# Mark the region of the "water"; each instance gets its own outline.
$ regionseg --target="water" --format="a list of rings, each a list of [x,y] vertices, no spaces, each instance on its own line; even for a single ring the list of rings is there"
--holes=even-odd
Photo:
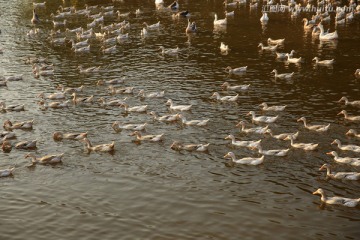
[[[188,9],[199,28],[199,33],[187,36],[184,32],[187,23],[186,19],[173,20],[169,11],[156,11],[153,1],[130,1],[115,2],[115,10],[132,13],[128,19],[131,24],[129,40],[117,45],[118,53],[104,54],[100,52],[101,42],[94,40],[90,54],[74,54],[69,45],[53,46],[46,38],[53,27],[50,21],[39,25],[42,31],[39,37],[29,38],[25,34],[31,29],[32,3],[28,1],[0,1],[1,25],[0,46],[5,49],[0,58],[0,74],[6,76],[24,74],[24,81],[9,82],[7,88],[0,88],[1,100],[8,104],[17,103],[25,104],[26,111],[1,113],[0,121],[10,120],[14,121],[35,120],[34,129],[30,131],[15,130],[17,141],[38,139],[38,149],[34,153],[39,156],[65,152],[63,163],[53,166],[26,167],[30,162],[23,156],[29,151],[15,150],[0,154],[1,168],[17,165],[14,177],[1,179],[1,238],[13,239],[162,239],[264,239],[275,233],[277,239],[318,239],[359,238],[359,209],[320,205],[320,198],[310,194],[321,186],[328,194],[356,198],[360,197],[360,182],[326,180],[318,168],[325,162],[332,163],[336,171],[360,171],[359,168],[337,164],[325,153],[336,149],[341,156],[360,156],[354,153],[341,151],[330,144],[336,137],[345,143],[360,144],[359,140],[344,135],[349,128],[359,129],[358,123],[351,123],[336,115],[344,108],[352,115],[360,115],[359,109],[345,106],[337,102],[343,95],[352,100],[359,100],[359,80],[352,75],[359,66],[359,20],[337,29],[341,38],[336,42],[324,43],[312,39],[311,34],[304,32],[301,19],[312,15],[304,13],[298,20],[291,20],[287,14],[269,14],[270,20],[266,28],[262,28],[259,19],[262,13],[242,7],[236,10],[226,29],[213,29],[213,13],[224,18],[222,1],[180,1],[180,9]],[[173,99],[175,104],[193,104],[192,111],[184,114],[189,119],[210,119],[208,126],[200,128],[152,121],[149,115],[137,113],[126,114],[119,107],[101,108],[98,104],[43,111],[38,108],[36,95],[42,92],[53,93],[57,84],[73,87],[85,85],[84,95],[110,98],[105,87],[95,86],[99,79],[108,80],[125,76],[125,85],[150,91],[166,90],[166,99],[141,100],[132,95],[128,100],[130,106],[147,104],[149,108],[161,115],[169,113],[165,103],[167,98]],[[294,149],[284,158],[266,156],[263,165],[229,167],[223,156],[231,150],[239,157],[259,156],[251,150],[232,147],[224,137],[231,133],[241,140],[261,140],[264,149],[288,148],[289,142],[277,141],[267,136],[240,133],[235,124],[241,119],[251,120],[246,114],[253,109],[258,114],[276,115],[272,113],[262,113],[258,107],[261,102],[267,102],[271,105],[287,104],[286,111],[279,113],[279,120],[269,126],[276,133],[301,131],[297,142],[319,142],[319,149],[309,152]],[[54,142],[52,136],[53,131],[74,132],[89,132],[89,139],[95,144],[115,142],[115,154],[86,153],[82,143],[66,141]],[[146,134],[165,133],[163,142],[135,144],[128,131],[115,133],[110,125],[116,120],[126,123],[148,123]],[[305,62],[298,65],[277,61],[271,52],[259,51],[258,44],[269,38],[286,38],[285,47],[279,51],[296,50],[296,57],[303,57]],[[229,104],[212,102],[209,98],[215,90],[222,95],[234,95],[234,92],[222,92],[220,86],[225,80],[233,84],[251,84],[249,91],[241,92],[238,102]],[[55,76],[36,79],[31,72],[31,66],[24,63],[26,56],[47,57],[55,66]],[[177,152],[169,148],[174,139],[188,143],[210,143],[209,153]],[[311,133],[295,120],[305,115],[310,124],[332,124],[327,133]],[[150,24],[161,21],[162,27],[144,40],[139,37],[144,21]],[[62,2],[55,1],[38,11],[41,19],[47,20]],[[226,66],[237,67],[248,65],[248,72],[241,76],[229,76],[223,71]],[[321,59],[336,59],[334,68],[321,67],[315,68],[311,61],[316,55]],[[293,80],[275,80],[271,72],[275,68],[281,73],[294,71],[296,75]],[[179,47],[182,51],[177,57],[161,56],[159,46],[167,48]],[[104,71],[91,75],[79,74],[78,65],[86,67],[101,66]],[[82,18],[70,18],[68,28],[85,26],[90,22]],[[220,53],[219,47],[222,41],[232,49],[226,56]],[[76,3],[78,9],[84,8],[84,2],[66,2],[66,6]],[[107,17],[105,25],[120,20]],[[135,17],[134,10],[142,9],[142,14]],[[89,0],[89,6],[101,3]]]

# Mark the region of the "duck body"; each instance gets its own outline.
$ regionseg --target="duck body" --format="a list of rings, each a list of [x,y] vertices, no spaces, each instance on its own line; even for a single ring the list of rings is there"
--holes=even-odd
[[[88,151],[103,152],[113,152],[114,150],[115,144],[114,140],[112,143],[108,144],[102,144],[93,146],[89,140],[86,137],[81,140],[81,141],[85,143],[85,146]]]
[[[265,111],[284,111],[286,107],[286,105],[272,106],[268,106],[268,104],[264,102],[259,105],[262,106],[262,110]]]
[[[92,95],[88,97],[77,97],[77,94],[75,92],[70,96],[73,96],[73,99],[72,100],[74,104],[79,104],[92,103],[94,100],[94,96]]]
[[[277,45],[279,45],[284,44],[285,38],[283,39],[274,39],[268,38],[268,44]]]
[[[16,144],[15,147],[17,149],[26,149],[24,150],[31,149],[35,149],[36,147],[37,140],[32,140],[34,141],[22,141]]]
[[[214,92],[212,96],[209,98],[214,99],[215,99],[219,101],[228,102],[234,102],[238,99],[239,95],[239,94],[234,95],[236,96],[224,96],[222,97],[218,94],[220,93]]]
[[[62,158],[64,154],[64,153],[57,155],[47,155],[39,158],[34,155],[35,154],[29,153],[26,156],[25,154],[25,158],[32,158],[32,161],[33,165],[37,163],[44,164],[55,164],[61,162],[62,162]]]
[[[227,70],[229,74],[240,75],[244,74],[247,70],[247,66],[239,67],[235,68],[231,68],[229,65],[225,70]]]
[[[141,135],[141,133],[137,131],[136,131],[129,135],[132,136],[136,136],[136,141],[147,141],[156,142],[161,141],[164,134],[154,135]]]
[[[264,24],[266,24],[269,20],[269,18],[266,12],[265,11],[260,19],[260,22]]]
[[[321,23],[317,25],[320,29],[319,39],[322,40],[334,40],[338,39],[338,35],[337,31],[336,31],[329,33],[325,32],[322,24]]]
[[[171,149],[179,151],[182,150],[191,151],[195,151],[204,152],[208,150],[208,145],[209,147],[210,143],[204,144],[184,144],[180,142],[176,141],[174,141],[172,145],[170,147]]]
[[[293,50],[292,49],[290,53],[282,53],[276,52],[276,55],[278,59],[287,59],[288,57],[292,58],[294,53],[296,52]]]
[[[6,120],[3,124],[4,129],[10,131],[8,130],[19,129],[28,130],[33,128],[33,124],[34,120],[29,121],[19,122],[13,124],[10,120]]]
[[[240,132],[250,133],[254,133],[263,134],[267,131],[269,126],[268,125],[264,127],[245,128],[246,123],[244,122],[246,121],[240,121],[236,126],[236,127],[240,127],[241,126],[240,130],[242,131]]]
[[[14,170],[15,170],[15,167],[12,168],[5,169],[1,169],[0,172],[0,177],[7,177],[12,175]]]
[[[315,60],[315,64],[320,65],[328,65],[326,66],[330,65],[333,65],[335,61],[334,59],[328,60],[319,60],[319,59],[318,57],[314,57],[313,60],[314,62]]]
[[[216,13],[214,16],[215,17],[214,22],[214,26],[219,25],[227,25],[227,18],[222,19],[218,19],[218,17]]]
[[[336,151],[332,151],[325,154],[334,156],[334,160],[337,162],[345,164],[349,164],[353,166],[360,166],[360,158],[343,157],[339,157],[338,153]]]
[[[290,150],[291,149],[281,149],[267,150],[263,150],[261,145],[259,144],[260,145],[255,145],[257,146],[253,147],[258,149],[258,153],[263,155],[276,156],[286,156]]]
[[[269,116],[257,116],[257,118],[254,111],[250,111],[247,115],[251,115],[252,117],[252,121],[255,122],[271,123],[275,122],[278,118],[278,115],[273,117]]]
[[[288,136],[292,136],[294,140],[298,137],[299,133],[300,132],[292,133],[284,133],[275,135],[274,136],[272,131],[271,129],[267,129],[265,133],[269,133],[272,137],[277,139],[280,140],[285,140]]]
[[[227,90],[233,91],[244,90],[248,90],[250,86],[250,84],[236,85],[231,85],[227,82],[224,82],[221,86],[224,90],[229,91]]]
[[[360,116],[349,116],[346,110],[342,110],[341,112],[336,115],[340,115],[342,114],[344,115],[344,119],[348,120],[349,121],[360,121]]]
[[[186,111],[190,110],[192,106],[193,105],[179,105],[175,106],[173,105],[173,101],[170,99],[169,98],[166,104],[167,105],[169,105],[169,107],[171,110]]]
[[[247,157],[239,159],[236,159],[235,154],[233,152],[229,152],[223,157],[226,158],[231,158],[233,163],[239,164],[250,165],[258,165],[263,163],[264,159],[264,155],[263,155],[259,158]]]
[[[336,197],[327,197],[324,190],[320,188],[311,194],[316,195],[321,195],[321,201],[327,204],[338,205],[340,205],[348,207],[355,207],[359,204],[360,200],[360,198],[356,199],[353,199],[341,197],[334,196]]]
[[[154,112],[152,111],[148,114],[152,115],[155,120],[167,122],[173,122],[178,120],[179,118],[179,114],[166,115],[160,116],[156,116],[158,115]]]
[[[162,46],[160,46],[159,49],[160,49],[162,54],[165,55],[174,55],[178,54],[180,50],[179,47],[175,48],[172,48],[166,49]]]
[[[306,151],[310,151],[315,150],[318,146],[318,144],[310,143],[295,143],[293,142],[294,138],[292,135],[290,135],[283,140],[289,140],[291,141],[291,145],[292,147],[302,149]]]
[[[125,104],[121,105],[124,106],[124,110],[127,112],[145,112],[147,111],[148,105],[144,105],[138,106],[129,107],[129,105]]]
[[[181,120],[184,125],[195,126],[203,126],[207,125],[207,124],[210,119],[202,120],[188,120],[181,114],[178,115],[178,116]]]
[[[138,96],[140,96],[142,98],[161,98],[165,96],[165,91],[157,92],[153,92],[145,94],[144,90],[140,90],[138,94]]]
[[[1,110],[4,111],[10,111],[8,112],[14,111],[19,112],[17,111],[22,111],[26,110],[23,108],[25,108],[23,104],[16,104],[5,106],[7,105],[3,102],[0,102],[0,112]]]
[[[271,73],[275,73],[275,78],[285,79],[289,79],[293,77],[294,73],[295,72],[290,73],[286,73],[278,74],[278,72],[275,68]]]
[[[259,43],[258,47],[262,48],[260,49],[262,50],[271,51],[275,51],[279,45],[274,45],[266,46],[265,47],[263,43]]]
[[[311,130],[318,132],[324,132],[328,130],[330,126],[330,124],[324,125],[307,125],[306,119],[305,117],[301,117],[301,118],[297,120],[298,122],[303,121],[304,125],[305,128]]]
[[[336,172],[336,173],[331,171],[331,166],[328,164],[323,164],[319,169],[319,171],[324,170],[328,171],[327,172],[326,176],[333,179],[340,180],[360,180],[360,173],[356,172]]]
[[[59,141],[64,139],[75,140],[79,140],[83,139],[87,137],[87,132],[83,133],[66,133],[58,132],[54,132],[53,134],[53,138],[55,141]]]
[[[337,144],[338,148],[342,150],[347,151],[360,152],[360,146],[349,144],[351,145],[342,145],[340,141],[341,140],[336,139],[330,144]]]
[[[140,131],[144,130],[147,125],[147,123],[141,124],[129,124],[121,125],[120,122],[116,121],[112,124],[112,128],[117,132],[118,132],[124,129],[127,130]]]
[[[259,143],[260,145],[261,139],[257,141],[236,141],[234,136],[230,134],[231,135],[229,135],[224,139],[229,139],[231,140],[231,144],[235,146],[244,147],[252,148],[258,145]]]

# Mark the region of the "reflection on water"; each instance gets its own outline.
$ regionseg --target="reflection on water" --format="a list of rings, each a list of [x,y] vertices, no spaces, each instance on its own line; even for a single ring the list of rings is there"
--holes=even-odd
[[[174,11],[164,8],[156,8],[153,0],[145,1],[122,0],[113,2],[90,1],[88,5],[111,6],[125,16],[105,16],[103,27],[126,20],[130,22],[130,28],[122,30],[122,34],[129,33],[128,39],[105,45],[99,37],[90,39],[90,53],[75,53],[68,39],[78,41],[75,33],[65,33],[65,29],[85,28],[93,20],[83,16],[66,17],[67,27],[57,27],[60,31],[58,38],[66,37],[65,44],[56,44],[47,38],[54,26],[50,14],[55,13],[59,5],[70,6],[75,3],[77,10],[85,9],[84,1],[53,1],[37,11],[43,22],[37,26],[41,32],[32,36],[25,36],[31,29],[32,6],[30,2],[16,1],[0,4],[1,16],[0,47],[5,50],[0,56],[0,76],[23,75],[23,81],[9,81],[6,87],[0,87],[0,100],[8,104],[25,104],[25,112],[0,112],[0,120],[22,121],[35,119],[32,131],[13,130],[17,137],[13,142],[37,138],[38,149],[33,151],[36,156],[64,153],[63,164],[51,166],[38,165],[28,169],[29,161],[23,157],[28,151],[14,149],[9,153],[0,153],[1,167],[17,166],[13,178],[1,178],[3,207],[2,237],[12,239],[48,239],[57,235],[67,239],[77,238],[136,239],[187,239],[204,238],[225,239],[252,238],[261,239],[277,229],[277,238],[286,239],[343,237],[354,239],[358,237],[359,209],[320,205],[320,197],[310,194],[320,186],[330,194],[354,198],[360,197],[360,184],[355,181],[325,180],[325,173],[317,171],[323,163],[331,163],[336,171],[360,171],[357,167],[337,164],[325,153],[335,149],[342,156],[358,157],[357,153],[338,150],[331,142],[336,138],[347,144],[360,144],[356,138],[344,135],[351,128],[359,130],[359,123],[347,121],[337,114],[344,108],[353,115],[360,115],[360,109],[337,102],[343,95],[352,100],[359,100],[359,80],[353,75],[358,66],[359,19],[339,29],[339,41],[320,41],[302,28],[302,17],[311,17],[310,13],[301,13],[301,17],[290,20],[289,13],[270,13],[268,25],[260,24],[261,10],[242,6],[234,8],[235,16],[230,18],[226,27],[213,27],[214,12],[223,20],[225,8],[222,1],[179,1],[180,10],[188,9],[199,30],[195,33],[185,34],[188,18],[173,18]],[[248,128],[258,126],[245,114],[254,110],[257,115],[280,116],[276,122],[267,124],[274,134],[300,131],[297,142],[319,143],[316,151],[293,149],[284,157],[266,156],[264,163],[258,166],[231,165],[223,156],[232,150],[238,158],[261,156],[252,149],[232,146],[224,137],[232,133],[237,140],[260,140],[264,150],[290,148],[290,142],[275,139],[270,136],[240,132],[235,126],[241,120],[246,120]],[[125,98],[129,106],[148,105],[148,109],[162,116],[174,113],[165,104],[170,97],[176,105],[192,105],[191,111],[181,113],[188,119],[211,119],[205,127],[183,125],[179,122],[156,121],[148,114],[125,112],[122,106],[102,107],[98,101],[102,96],[107,100]],[[79,97],[94,96],[94,103],[79,105],[70,104],[69,108],[40,110],[36,96],[43,92],[47,95],[55,92],[60,83],[66,88],[85,86]],[[88,138],[95,144],[115,142],[115,150],[112,154],[95,152],[87,153],[82,142],[66,140],[53,142],[52,135],[54,131],[69,132],[88,132]],[[114,131],[111,126],[115,120],[123,124],[148,123],[143,135],[165,133],[163,142],[143,142],[136,144],[130,130]],[[298,64],[276,59],[275,51],[263,51],[258,48],[259,42],[266,43],[268,38],[276,39],[285,38],[285,44],[277,50],[283,52],[297,51],[294,56],[305,60]],[[54,66],[54,75],[35,78],[30,65],[24,62],[25,57],[43,57]],[[186,144],[210,143],[208,152],[173,151],[170,147],[175,139]],[[115,89],[134,87],[134,94],[119,93],[111,96],[106,85],[96,85],[99,80],[109,81],[115,79],[125,79]],[[332,124],[328,132],[320,133],[308,130],[295,120],[303,116],[309,119],[309,124]],[[233,103],[213,101],[209,98],[214,91],[223,96],[239,94],[239,99]],[[287,105],[286,110],[278,113],[261,111],[259,105],[262,101],[271,105]],[[165,91],[165,98],[140,98],[137,94],[141,88],[147,93]],[[231,76],[224,70],[228,66],[235,67],[248,66],[246,73]],[[231,86],[251,84],[247,91],[224,90],[221,86],[226,80]],[[336,59],[333,67],[315,65],[312,60],[316,55],[320,59]],[[152,24],[160,21],[160,29],[149,30],[145,38],[140,35],[145,23]],[[276,68],[280,73],[295,72],[292,79],[278,79],[270,72]],[[87,67],[100,66],[100,71],[87,74],[79,73],[79,66]],[[160,45],[166,49],[179,47],[179,53],[175,56],[160,53]],[[232,49],[223,55],[219,48],[222,41]],[[115,47],[116,51],[107,53],[100,51],[104,47]],[[103,12],[99,7],[91,11],[91,15]],[[93,29],[97,34],[102,32],[99,25]],[[119,36],[114,33],[105,39]],[[65,99],[71,100],[70,93]]]

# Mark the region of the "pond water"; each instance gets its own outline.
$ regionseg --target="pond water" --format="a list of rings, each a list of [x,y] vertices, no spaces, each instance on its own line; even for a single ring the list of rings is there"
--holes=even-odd
[[[1,236],[5,239],[240,239],[265,239],[274,234],[276,239],[357,239],[360,233],[359,227],[360,213],[359,208],[321,205],[320,197],[311,193],[321,187],[330,195],[360,198],[360,182],[329,180],[318,169],[323,163],[331,163],[335,171],[360,171],[359,167],[337,164],[327,152],[334,150],[341,156],[359,157],[359,153],[338,150],[331,142],[336,138],[345,144],[360,144],[359,138],[344,135],[351,128],[360,131],[359,123],[347,121],[337,113],[346,108],[350,115],[360,115],[360,109],[337,102],[344,95],[351,101],[360,99],[360,80],[354,76],[355,69],[360,68],[360,19],[336,28],[340,37],[337,41],[321,42],[303,29],[302,17],[310,18],[313,13],[303,13],[296,19],[291,19],[289,13],[269,13],[269,23],[263,27],[260,22],[261,8],[250,10],[249,6],[235,8],[235,16],[228,19],[227,28],[213,28],[214,13],[224,19],[224,6],[220,0],[179,1],[180,9],[189,11],[198,28],[196,34],[186,34],[187,18],[172,18],[173,11],[165,9],[157,9],[153,0],[93,1],[53,1],[37,11],[42,22],[36,26],[42,31],[32,38],[26,35],[32,28],[32,1],[14,0],[0,3],[0,47],[5,50],[0,56],[0,76],[23,75],[23,81],[9,81],[6,87],[0,87],[0,100],[9,104],[25,104],[25,111],[0,113],[0,120],[23,121],[34,119],[33,131],[14,130],[18,138],[11,143],[37,139],[37,150],[13,150],[9,153],[0,153],[0,168],[17,167],[12,177],[0,179],[1,193]],[[74,53],[70,44],[53,45],[47,37],[53,28],[51,16],[61,4],[83,10],[86,3],[90,5],[111,6],[122,13],[131,12],[125,19],[130,22],[129,39],[116,44],[116,53],[103,53],[101,39],[90,39],[91,53]],[[143,105],[162,116],[170,113],[166,101],[171,98],[175,104],[192,104],[191,112],[182,112],[187,119],[210,119],[206,126],[200,127],[154,121],[150,115],[141,113],[125,113],[121,107],[103,107],[96,101],[101,97],[108,99],[129,97],[126,101],[130,106]],[[277,121],[268,125],[276,133],[300,131],[296,142],[319,143],[318,149],[312,151],[291,148],[289,141],[277,140],[268,135],[242,133],[235,125],[241,120],[248,121],[247,127],[255,126],[247,114],[250,110],[259,115],[279,116]],[[49,94],[55,92],[58,84],[68,87],[85,86],[81,96],[95,95],[96,103],[83,106],[71,104],[69,108],[40,110],[37,95],[42,92]],[[260,140],[264,149],[291,149],[286,157],[266,156],[263,164],[257,166],[231,165],[224,155],[231,151],[238,157],[261,157],[255,150],[233,146],[223,138],[232,133],[238,140]],[[82,141],[54,141],[51,134],[56,131],[67,132],[88,132],[88,137],[94,145],[115,141],[115,153],[86,153]],[[162,142],[149,142],[135,143],[130,131],[115,132],[111,126],[114,121],[125,123],[149,123],[143,134],[164,134]],[[285,43],[278,52],[296,51],[294,56],[303,58],[303,63],[295,64],[277,60],[274,51],[260,51],[257,44],[266,42],[268,38],[285,38]],[[35,78],[31,66],[23,61],[28,57],[46,57],[54,66],[54,76]],[[225,80],[232,85],[250,84],[248,91],[240,91],[236,102],[222,104],[209,98],[216,91],[222,95],[236,95],[234,91],[222,91],[221,86]],[[123,77],[126,82],[116,87],[131,86],[136,90],[134,95],[110,95],[106,86],[96,86],[98,79],[110,80]],[[31,151],[37,156],[64,153],[63,163],[55,165],[38,165],[28,169],[29,161],[23,156]],[[175,140],[187,143],[211,143],[207,152],[174,151],[169,147]],[[331,124],[330,129],[322,133],[307,130],[297,119],[303,116],[308,119],[309,124]],[[85,27],[92,21],[83,16],[67,17],[67,28]],[[263,101],[271,105],[287,105],[285,112],[263,112],[259,106]],[[165,91],[165,98],[139,98],[135,95],[141,88],[146,92]],[[149,31],[147,38],[141,38],[140,33],[144,22],[151,24],[160,21],[160,29]],[[333,67],[315,66],[311,59],[317,56],[321,59],[336,59]],[[240,75],[230,75],[224,70],[228,66],[234,67],[248,66],[247,73]],[[281,72],[296,72],[291,80],[274,79],[273,68]],[[100,65],[100,73],[80,74],[78,68],[81,64],[85,68]],[[180,51],[176,56],[161,55],[160,46],[171,48],[179,47]],[[220,52],[220,42],[229,45],[230,51],[226,54]],[[124,19],[105,17],[104,26]],[[332,31],[335,27],[332,13],[332,23],[324,26]],[[75,39],[75,34],[65,34],[68,40]],[[136,9],[142,10],[139,15],[134,14]],[[92,14],[100,12],[98,7]],[[100,32],[99,26],[93,29]]]

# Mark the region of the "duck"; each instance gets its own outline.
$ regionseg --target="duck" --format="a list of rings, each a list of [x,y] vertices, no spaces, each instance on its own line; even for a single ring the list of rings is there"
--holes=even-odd
[[[67,24],[67,20],[66,19],[63,21],[53,21],[55,20],[52,21],[53,23],[54,28],[64,26]]]
[[[299,148],[304,150],[306,151],[310,151],[315,150],[318,146],[320,144],[308,143],[295,143],[293,142],[294,138],[293,135],[289,135],[283,140],[290,140],[291,144],[291,146],[295,148]]]
[[[51,100],[55,100],[62,99],[66,98],[66,93],[62,92],[58,92],[50,94],[46,96],[45,97],[45,93],[42,93],[38,94],[38,96],[37,97],[45,99],[43,98],[46,98]]]
[[[139,131],[135,131],[128,136],[136,136],[136,141],[150,141],[155,142],[162,141],[162,138],[164,134],[154,135],[144,135],[143,137]]]
[[[82,98],[77,97],[77,95],[75,91],[71,96],[74,98],[72,100],[74,104],[78,104],[91,103],[94,101],[94,96],[92,95],[88,97],[80,97]]]
[[[230,2],[227,2],[227,0],[225,0],[223,4],[226,6],[224,7],[237,7],[238,5],[238,1],[232,2],[228,3]]]
[[[360,100],[353,101],[349,101],[347,97],[343,96],[338,102],[340,102],[344,101],[345,103],[345,105],[355,106],[360,107]]]
[[[264,132],[270,134],[270,136],[276,139],[281,140],[285,140],[288,136],[292,135],[293,139],[296,140],[299,134],[299,132],[291,133],[283,133],[275,135],[273,133],[271,129],[268,129]]]
[[[5,177],[12,176],[15,169],[15,167],[11,167],[13,168],[3,169],[1,169],[0,172],[0,177]]]
[[[206,123],[208,123],[210,119],[200,120],[188,120],[181,114],[179,114],[178,117],[180,120],[181,118],[182,124],[190,126],[204,126],[208,124]]]
[[[33,154],[31,153],[29,153],[25,155],[25,158],[31,158],[32,160],[32,165],[29,166],[32,166],[38,163],[43,164],[54,164],[62,162],[62,158],[64,154],[64,153],[56,155],[48,155],[41,157],[37,157]]]
[[[263,155],[276,156],[286,156],[290,150],[289,148],[287,149],[281,149],[267,150],[263,150],[261,144],[257,144],[259,145],[254,146],[254,149],[258,149],[258,153]]]
[[[197,29],[196,24],[197,23],[193,22],[191,24],[190,19],[188,19],[188,24],[185,30],[186,33],[193,33],[197,32]]]
[[[312,29],[315,25],[310,21],[306,18],[303,18],[304,25],[303,25],[305,30]]]
[[[16,144],[15,143],[15,148],[18,149],[26,149],[24,150],[31,149],[35,149],[36,147],[37,140],[34,140],[30,141],[22,141]]]
[[[311,60],[316,62],[315,63],[315,64],[320,65],[333,65],[335,61],[334,59],[328,60],[322,60],[320,61],[318,57],[315,57]]]
[[[38,15],[39,14],[37,14],[35,9],[33,9],[33,16],[31,20],[32,24],[36,24],[40,23],[40,19]]]
[[[1,80],[0,83],[0,87],[7,87],[7,82],[9,82],[5,79],[6,80]],[[1,52],[1,48],[0,50]]]
[[[325,154],[329,155],[334,156],[334,160],[337,162],[345,164],[349,164],[353,166],[360,166],[360,158],[344,157],[339,157],[338,153],[336,151],[332,151]]]
[[[148,36],[148,32],[146,28],[143,28],[140,32],[140,36],[143,38],[147,36]]]
[[[24,105],[22,104],[18,104],[10,105],[6,106],[5,102],[0,102],[0,111],[14,111],[18,112],[19,111],[24,111],[25,109]]]
[[[344,115],[344,119],[346,120],[353,121],[360,121],[360,116],[349,116],[346,110],[343,110],[336,115],[339,115],[343,114]]]
[[[356,69],[355,74],[354,72],[355,77],[360,77],[360,69]]]
[[[104,97],[101,97],[97,100],[99,101],[101,106],[121,106],[126,103],[124,102],[128,99],[126,98],[122,99],[124,100],[119,99],[115,99],[107,101]]]
[[[13,123],[10,120],[6,120],[3,124],[4,129],[8,131],[10,131],[14,129],[21,129],[26,130],[31,129],[33,128],[34,118],[33,120],[21,122]]]
[[[8,141],[7,140],[5,136],[4,138],[0,140],[2,141],[1,147],[4,153],[8,153],[11,152],[12,148],[12,144]]]
[[[269,20],[269,18],[266,12],[265,11],[260,19],[260,22],[264,24],[266,24]]]
[[[280,45],[284,44],[285,40],[285,38],[283,39],[274,39],[268,38],[267,40],[268,44],[275,45]]]
[[[227,44],[226,46],[224,42],[221,42],[220,47],[221,52],[226,52],[230,50],[228,46]]]
[[[166,105],[169,105],[169,107],[171,110],[186,111],[190,110],[192,106],[193,105],[176,105],[178,106],[173,105],[173,101],[171,99],[167,99],[169,100],[166,103]]]
[[[165,96],[165,91],[157,92],[153,92],[145,94],[145,91],[144,90],[140,90],[137,96],[140,96],[142,98],[161,98]]]
[[[215,18],[213,22],[214,24],[214,26],[219,25],[227,25],[227,18],[222,19],[218,19],[218,17],[216,13],[214,14],[214,18]]]
[[[229,12],[226,11],[224,12],[226,17],[233,17],[235,15],[234,11],[231,11]]]
[[[294,53],[295,53],[295,50],[291,50],[291,52],[289,53],[282,53],[276,52],[276,55],[278,59],[288,59],[288,57],[292,58]]]
[[[234,68],[232,68],[229,66],[224,69],[227,70],[229,74],[239,75],[244,74],[247,70],[247,66],[240,67]]]
[[[320,29],[319,39],[322,40],[334,40],[338,39],[338,34],[336,30],[333,32],[329,33],[325,33],[324,30],[323,26],[320,22],[318,25],[318,26]]]
[[[336,173],[331,171],[331,165],[326,163],[319,168],[319,171],[325,170],[327,171],[326,176],[327,177],[334,179],[355,180],[360,180],[360,173],[358,172],[336,172]]]
[[[249,133],[253,133],[264,134],[269,127],[268,125],[264,127],[245,128],[246,124],[246,121],[240,121],[236,126],[236,127],[240,127],[241,125],[241,127],[240,131],[242,132]]]
[[[52,136],[55,141],[60,141],[64,139],[73,140],[79,140],[83,139],[87,137],[88,132],[78,133],[64,133],[57,131],[55,131]]]
[[[278,74],[278,72],[275,68],[271,73],[275,73],[275,78],[285,79],[289,79],[293,77],[294,76],[294,72],[290,73],[286,73]]]
[[[186,11],[182,11],[177,13],[172,16],[176,17],[190,17],[190,13],[187,9]]]
[[[60,89],[62,93],[63,92],[65,94],[72,94],[74,92],[82,92],[84,88],[84,85],[82,85],[79,87],[74,88],[72,87],[66,88],[61,84],[59,85],[58,85],[57,89]]]
[[[90,52],[90,45],[87,46],[73,49],[75,50],[73,51],[76,53],[86,53]]]
[[[101,67],[102,66],[95,67],[83,68],[84,67],[80,65],[79,67],[78,65],[79,72],[82,73],[92,73],[99,72]]]
[[[0,142],[1,144],[1,140],[13,139],[16,138],[16,134],[14,132],[8,131],[2,131],[4,132],[0,132],[0,140],[1,138]]]
[[[208,151],[208,146],[209,148],[210,143],[204,144],[184,144],[178,141],[174,141],[170,147],[171,149],[179,151],[182,150],[190,151],[194,151],[203,152]]]
[[[167,115],[159,116],[153,111],[152,111],[148,113],[150,114],[148,115],[152,115],[155,120],[167,122],[173,122],[178,120],[179,118],[179,114],[177,113],[178,114]]]
[[[231,134],[224,138],[227,140],[231,140],[231,144],[235,146],[244,147],[246,147],[251,148],[259,144],[260,144],[261,140],[261,139],[257,141],[252,140],[248,141],[236,141],[234,136]]]
[[[228,90],[232,91],[243,90],[248,90],[250,86],[250,84],[236,85],[231,85],[227,82],[225,82],[220,86],[224,89],[222,90],[228,91]]]
[[[353,144],[347,145],[342,145],[340,141],[341,140],[336,139],[330,144],[337,144],[338,148],[344,151],[347,151],[360,152],[360,146],[354,145]]]
[[[61,102],[55,101],[57,102],[51,102],[49,103],[47,102],[43,99],[38,102],[39,106],[40,104],[40,109],[43,110],[47,110],[49,108],[59,109],[64,108],[68,108],[69,106],[70,100],[65,101]]]
[[[238,97],[239,99],[239,94],[237,94],[234,96],[223,96],[222,98],[218,92],[214,92],[212,96],[210,96],[210,99],[215,99],[219,101],[228,102],[233,102],[237,101]]]
[[[162,46],[160,46],[159,49],[160,49],[162,54],[165,55],[176,55],[178,54],[180,50],[179,47],[166,49]]]
[[[116,45],[108,48],[106,48],[103,46],[99,49],[101,49],[103,53],[113,53],[117,52],[117,50]]]
[[[146,112],[148,107],[148,105],[144,105],[138,106],[129,107],[129,105],[125,103],[126,104],[122,104],[122,107],[124,107],[125,112]]]
[[[268,104],[264,102],[262,103],[258,106],[262,106],[262,110],[265,111],[284,111],[287,106],[288,105],[280,105],[268,106]]]
[[[258,47],[261,47],[261,50],[275,51],[279,45],[274,45],[266,46],[265,47],[263,43],[259,43]]]
[[[254,111],[250,111],[247,115],[251,115],[252,117],[252,122],[256,122],[271,123],[275,122],[277,120],[279,116],[278,115],[273,117],[269,116],[258,116],[257,118]]]
[[[124,83],[124,79],[122,78],[120,79],[115,79],[104,81],[106,80],[98,80],[97,84],[98,86],[109,85],[113,85],[120,84]]]
[[[115,94],[132,94],[134,93],[134,89],[136,88],[132,87],[128,87],[120,88],[115,89],[113,86],[109,86],[108,88],[110,92],[110,94],[114,95]]]
[[[333,197],[328,197],[323,189],[320,188],[311,194],[316,195],[321,195],[321,201],[325,203],[326,204],[339,205],[349,207],[355,207],[359,204],[360,200],[360,198],[356,199],[353,199],[335,196]]]
[[[348,132],[344,133],[349,136],[354,136],[358,138],[360,138],[360,134],[358,134],[356,130],[353,129],[349,129]]]
[[[157,23],[149,25],[145,22],[143,23],[146,27],[146,29],[150,30],[159,29],[160,27],[160,21],[157,22]]]
[[[168,8],[173,9],[171,10],[175,10],[179,9],[179,3],[176,1],[173,2],[173,3],[168,6]]]
[[[36,8],[44,8],[46,5],[46,1],[44,2],[37,3],[33,2],[33,7]]]
[[[303,61],[302,57],[296,58],[292,57],[288,54],[286,54],[287,58],[287,62],[290,63],[301,63]]]
[[[88,152],[92,151],[99,152],[113,152],[115,149],[115,142],[113,141],[112,143],[108,144],[102,144],[93,146],[88,138],[84,138],[79,141],[81,141],[85,143],[85,146]]]
[[[135,13],[137,16],[143,13],[142,12],[140,9],[136,9],[135,12]]]
[[[304,125],[304,127],[310,130],[312,130],[318,132],[324,132],[328,130],[330,126],[330,123],[326,125],[307,125],[306,118],[304,117],[302,117],[298,119],[297,122],[303,121]]]
[[[127,130],[140,131],[144,130],[147,125],[147,123],[139,124],[129,124],[121,125],[120,122],[116,121],[112,124],[112,128],[116,131],[114,132],[119,132],[123,130],[123,129]]]
[[[232,162],[237,164],[252,165],[258,165],[263,163],[264,159],[264,155],[263,154],[260,158],[248,157],[243,158],[239,159],[236,159],[235,154],[233,152],[229,152],[223,157],[226,158],[231,158]]]

